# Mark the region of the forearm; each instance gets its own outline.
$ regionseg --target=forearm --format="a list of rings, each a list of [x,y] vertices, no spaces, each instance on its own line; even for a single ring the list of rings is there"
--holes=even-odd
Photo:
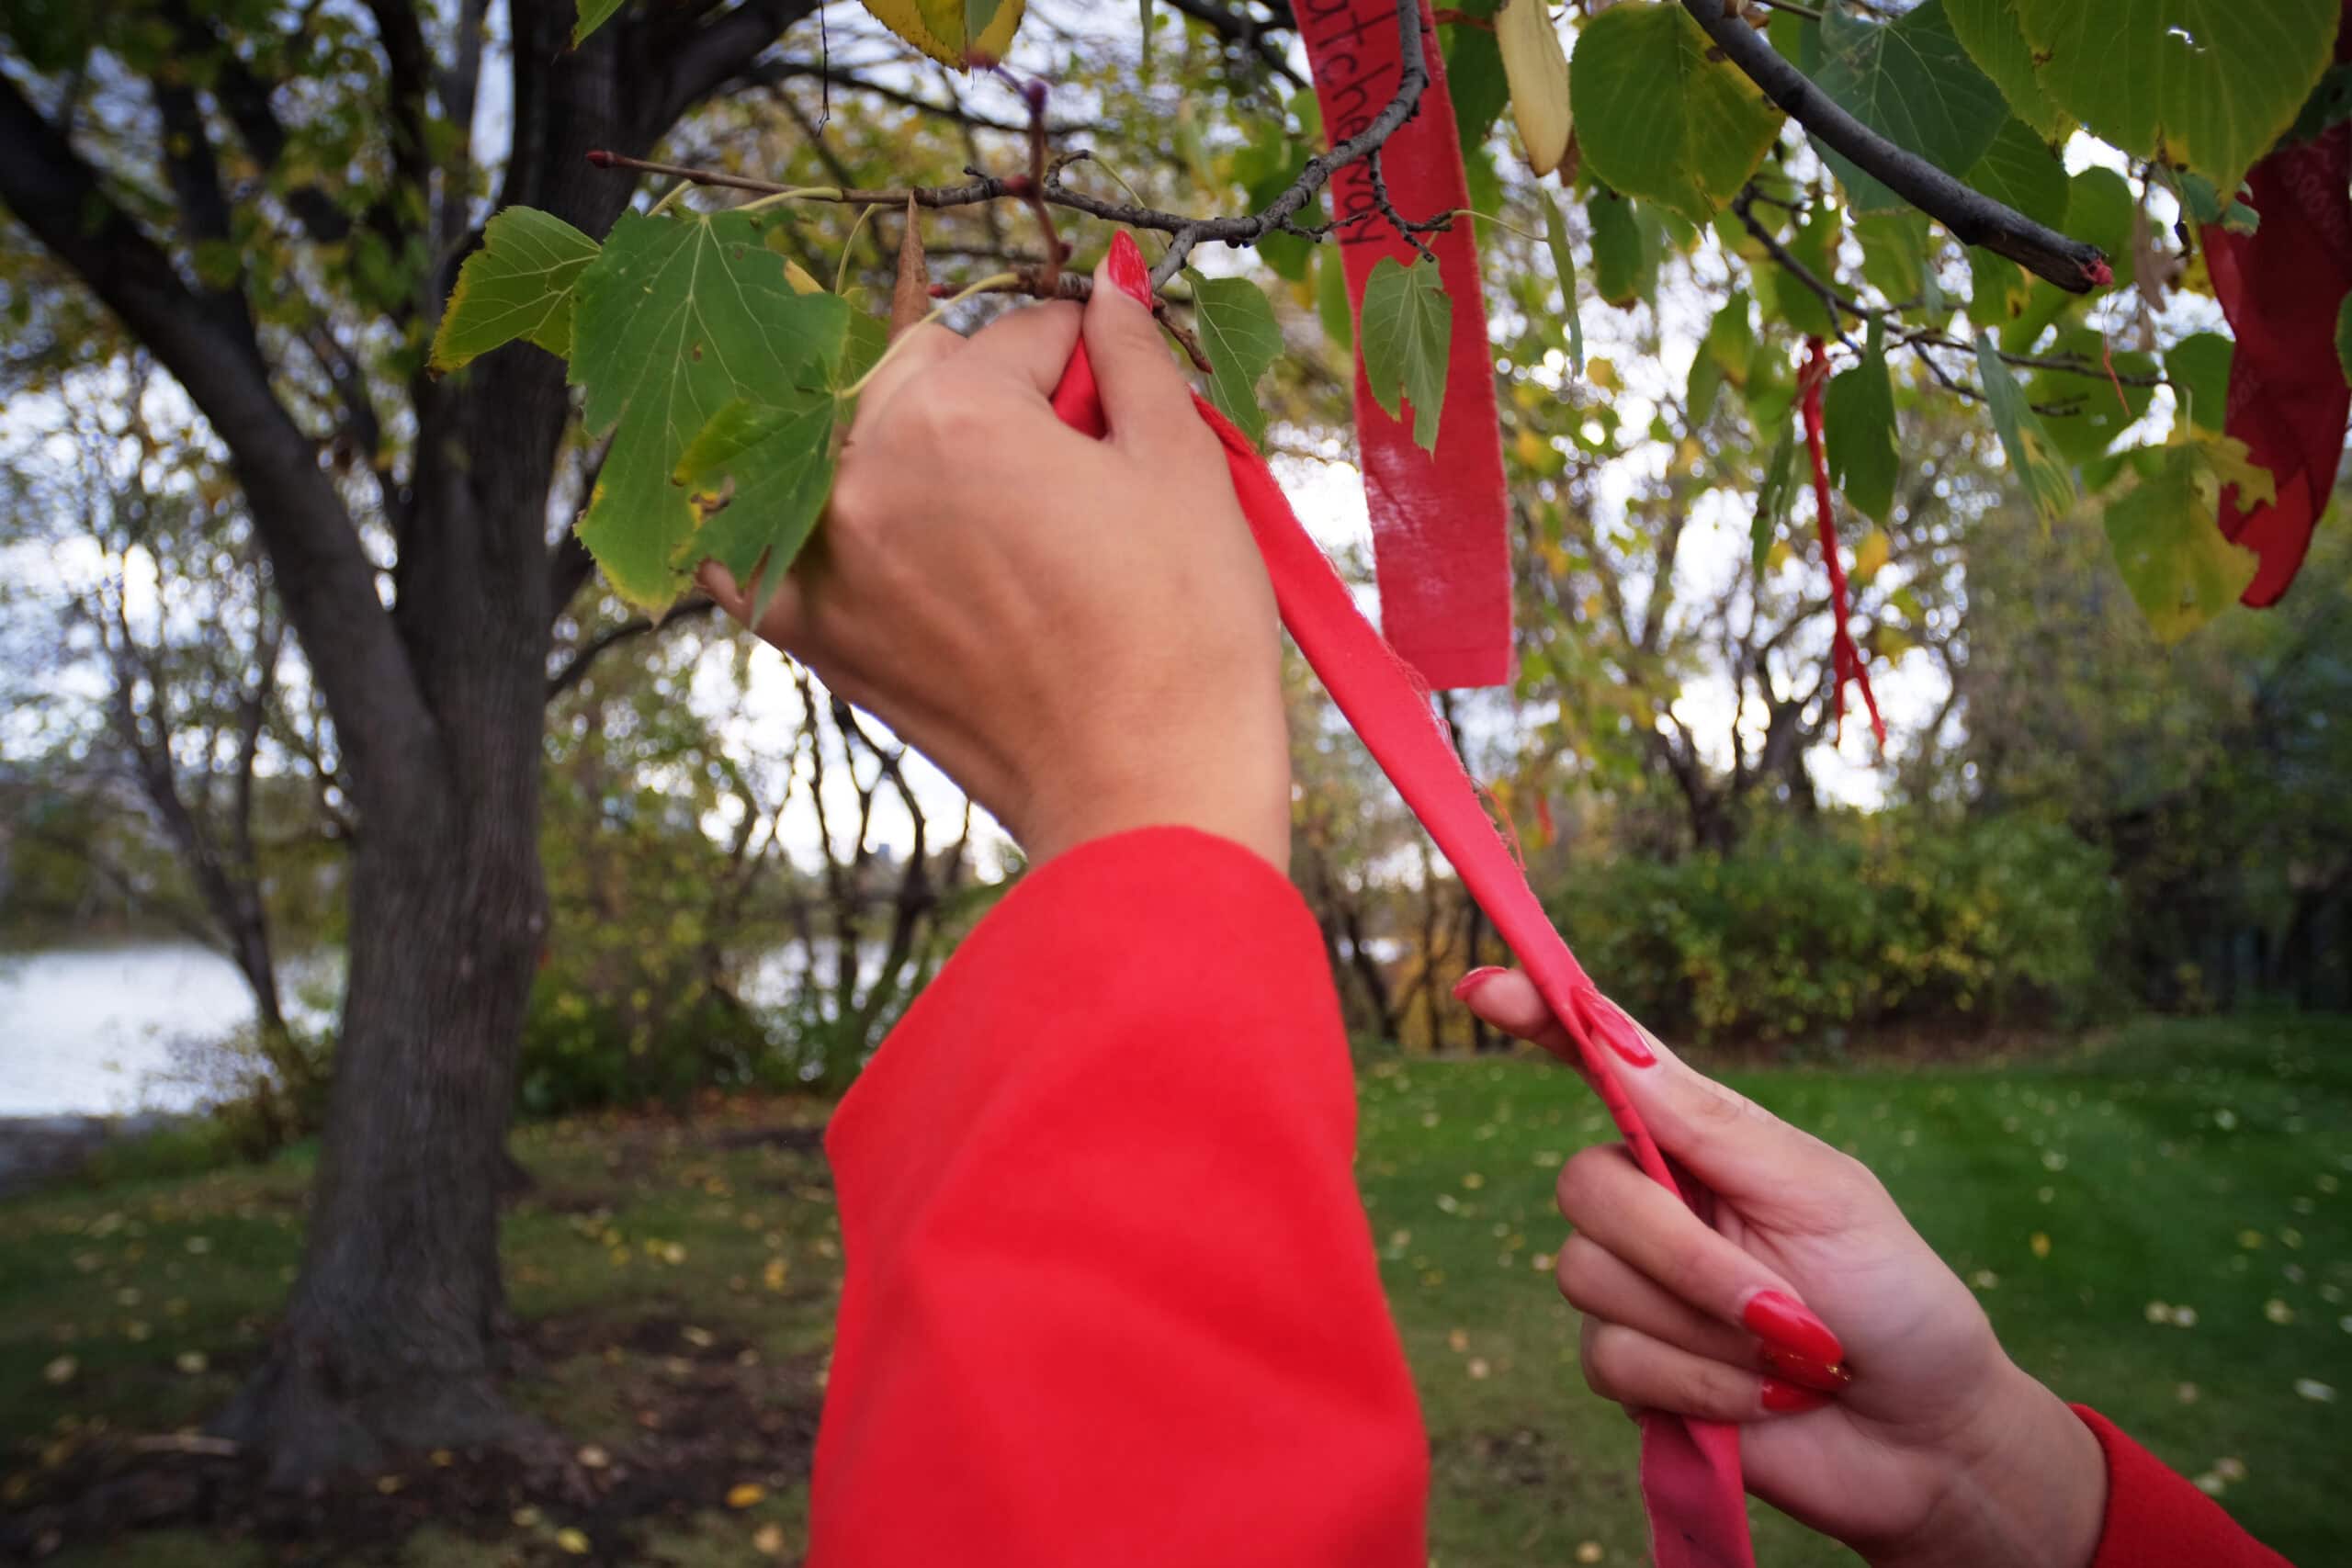
[[[1419,1564],[1426,1456],[1408,1378],[1384,1303],[1352,1174],[1353,1082],[1315,925],[1293,890],[1259,857],[1202,834],[1153,831],[1085,844],[1044,866],[975,932],[845,1101],[831,1134],[850,1267],[816,1471],[814,1560],[828,1562]]]

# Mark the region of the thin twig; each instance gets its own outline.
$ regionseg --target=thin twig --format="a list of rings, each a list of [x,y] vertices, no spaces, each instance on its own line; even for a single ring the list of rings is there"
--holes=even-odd
[[[2112,274],[2103,252],[2050,229],[1979,193],[1926,160],[1894,144],[1826,97],[1739,14],[1727,14],[1723,0],[1682,0],[1683,6],[1722,51],[1777,105],[1819,140],[1943,225],[1965,243],[1984,246],[2018,263],[2064,290],[2082,294],[2112,282]]]

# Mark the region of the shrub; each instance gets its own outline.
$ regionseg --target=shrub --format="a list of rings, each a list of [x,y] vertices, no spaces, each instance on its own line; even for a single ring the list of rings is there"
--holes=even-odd
[[[1622,857],[1577,879],[1549,901],[1555,918],[1603,987],[1659,1030],[1689,1039],[1797,1039],[1840,1028],[2043,1019],[2072,1021],[2109,1003],[2108,963],[2119,908],[2104,854],[2058,825],[2020,816],[1955,824],[1898,810],[1770,828],[1727,855],[1702,854],[1671,863]]]

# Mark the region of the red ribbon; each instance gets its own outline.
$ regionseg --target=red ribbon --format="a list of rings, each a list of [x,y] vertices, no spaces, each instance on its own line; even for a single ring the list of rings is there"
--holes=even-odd
[[[1512,678],[1511,583],[1504,470],[1478,256],[1468,222],[1460,220],[1421,237],[1436,257],[1452,313],[1446,393],[1434,456],[1414,444],[1409,422],[1389,417],[1372,395],[1359,352],[1353,400],[1363,480],[1372,525],[1383,624],[1388,640],[1432,688],[1497,685]],[[1293,9],[1315,80],[1328,140],[1333,146],[1362,131],[1394,98],[1402,71],[1396,0],[1295,0]],[[1430,76],[1414,115],[1381,146],[1379,167],[1395,212],[1419,221],[1468,208],[1463,157],[1430,12],[1422,0],[1422,54]],[[1409,267],[1421,254],[1383,213],[1370,163],[1360,161],[1336,172],[1329,187],[1358,343],[1363,294],[1372,270],[1385,257]]]
[[[1847,576],[1842,563],[1826,462],[1823,404],[1828,368],[1825,341],[1816,335],[1808,340],[1808,360],[1801,375],[1802,408],[1816,506],[1818,536],[1826,563],[1831,592],[1834,712],[1833,745],[1841,739],[1846,689],[1849,682],[1859,683],[1877,741],[1883,752],[1887,736],[1865,664],[1849,630],[1850,601]]]
[[[1197,396],[1195,409],[1224,446],[1235,491],[1270,575],[1283,623],[1346,717],[1512,950],[1576,1045],[1576,1059],[1644,1171],[1708,1216],[1712,1196],[1669,1166],[1622,1088],[1609,1041],[1639,1041],[1630,1019],[1600,993],[1551,923],[1498,830],[1413,672],[1362,615],[1346,586],[1296,518],[1269,468],[1251,442]],[[1643,1416],[1642,1480],[1658,1568],[1753,1568],[1736,1426],[1651,1413]],[[1094,377],[1081,342],[1053,397],[1054,411],[1072,428],[1098,437],[1107,431]],[[1138,299],[1149,299],[1147,271],[1131,238],[1123,231],[1114,239],[1109,259],[1114,283]]]
[[[2274,152],[2256,164],[2247,179],[2260,227],[2250,236],[2211,225],[2201,230],[2211,281],[2235,337],[2223,426],[2277,481],[2276,503],[2244,507],[2233,487],[2222,502],[2219,521],[2223,536],[2258,554],[2261,564],[2241,600],[2249,606],[2269,606],[2282,596],[2301,567],[2316,521],[2327,507],[2344,447],[2352,393],[2335,346],[2338,310],[2352,284],[2352,124],[2340,123],[2312,141]],[[2352,0],[2346,1],[2337,45],[2337,60],[2352,57]]]

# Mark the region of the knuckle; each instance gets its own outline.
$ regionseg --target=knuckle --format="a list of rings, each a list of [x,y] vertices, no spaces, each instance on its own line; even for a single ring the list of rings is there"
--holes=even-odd
[[[1580,1214],[1589,1214],[1612,1166],[1621,1156],[1622,1145],[1592,1145],[1576,1153],[1563,1166],[1556,1184],[1555,1198],[1560,1213],[1572,1223],[1577,1223]]]
[[[1564,1298],[1581,1310],[1586,1310],[1593,1290],[1607,1266],[1608,1255],[1604,1248],[1580,1233],[1572,1233],[1557,1253],[1555,1269],[1555,1280]]]

